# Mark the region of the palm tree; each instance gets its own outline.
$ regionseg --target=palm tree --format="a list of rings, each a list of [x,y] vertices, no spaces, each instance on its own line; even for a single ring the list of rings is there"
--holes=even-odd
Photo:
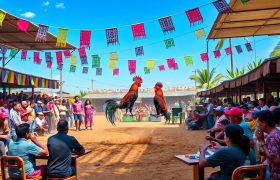
[[[82,91],[81,89],[80,93],[79,98],[81,98],[87,95],[87,92],[86,91]]]
[[[193,80],[194,80],[199,84],[196,87],[199,89],[208,89],[212,88],[217,85],[224,76],[220,73],[216,75],[215,74],[215,68],[213,68],[209,73],[207,69],[203,69],[199,70],[198,68],[197,73],[198,74],[195,74],[191,75],[190,79]]]
[[[239,70],[240,69],[236,68],[235,71],[231,71],[227,69],[227,75],[225,76],[228,80],[236,78],[244,74],[245,74],[245,69],[243,66],[243,68]]]
[[[275,57],[280,56],[280,42],[279,42],[271,53],[270,56],[271,57]]]
[[[251,71],[256,68],[262,64],[262,59],[257,60],[259,61],[254,60],[256,61],[253,61],[253,63],[248,63],[247,67],[248,71]]]

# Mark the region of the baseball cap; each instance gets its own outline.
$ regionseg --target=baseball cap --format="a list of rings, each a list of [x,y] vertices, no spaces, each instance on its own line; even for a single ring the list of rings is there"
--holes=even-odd
[[[227,115],[230,115],[238,117],[241,117],[242,115],[243,114],[241,109],[236,107],[232,107],[230,110],[226,110],[223,112]]]
[[[221,106],[216,106],[218,107],[214,108],[214,110],[219,111],[224,111],[224,108]]]
[[[37,104],[42,104],[42,101],[37,101]]]
[[[36,113],[39,115],[45,115],[41,112]]]

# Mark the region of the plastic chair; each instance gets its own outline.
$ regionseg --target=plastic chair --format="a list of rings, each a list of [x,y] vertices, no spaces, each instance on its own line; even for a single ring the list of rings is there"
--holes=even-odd
[[[176,118],[177,120],[179,117],[180,123],[181,125],[182,121],[181,123],[182,108],[172,108],[172,124],[174,124]]]
[[[235,169],[232,175],[232,180],[243,180],[244,178],[244,173],[246,178],[246,173],[250,172],[254,172],[256,173],[256,177],[252,178],[247,178],[250,180],[265,180],[266,176],[266,165],[263,164],[259,165],[245,166],[241,166]]]
[[[20,157],[16,156],[2,156],[1,159],[1,168],[2,178],[3,180],[10,179],[15,179],[20,180],[18,179],[25,180],[41,180],[42,178],[42,176],[39,176],[35,178],[31,179],[27,179],[26,176],[24,164],[24,162]],[[5,170],[6,168],[19,169],[21,171],[22,177],[11,177],[7,178]],[[13,163],[11,163],[12,160]],[[10,164],[9,162],[10,161]]]

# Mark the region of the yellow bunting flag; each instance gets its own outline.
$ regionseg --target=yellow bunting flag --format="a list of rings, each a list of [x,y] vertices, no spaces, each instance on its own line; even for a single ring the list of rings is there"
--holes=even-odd
[[[65,47],[66,45],[67,38],[68,34],[68,29],[63,28],[59,28],[58,30],[57,41],[56,46]]]
[[[75,66],[76,66],[76,61],[77,63],[76,56],[71,56],[70,59],[70,65]]]
[[[111,51],[109,60],[118,60],[118,56],[117,52],[112,52]]]
[[[147,60],[147,62],[146,67],[150,70],[154,69],[155,65],[155,60]]]
[[[199,39],[204,37],[205,36],[205,32],[203,28],[196,30],[195,33],[196,37]]]
[[[109,68],[111,69],[115,69],[117,66],[117,62],[119,61],[115,60],[109,60]]]
[[[0,26],[2,26],[2,22],[4,21],[6,14],[7,13],[1,10],[0,11]]]

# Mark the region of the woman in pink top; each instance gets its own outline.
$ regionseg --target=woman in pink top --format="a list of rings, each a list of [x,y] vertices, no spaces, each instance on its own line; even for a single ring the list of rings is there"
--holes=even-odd
[[[85,126],[87,131],[88,127],[92,130],[93,122],[93,116],[94,108],[91,104],[91,102],[87,99],[85,102],[84,106],[85,112]]]

